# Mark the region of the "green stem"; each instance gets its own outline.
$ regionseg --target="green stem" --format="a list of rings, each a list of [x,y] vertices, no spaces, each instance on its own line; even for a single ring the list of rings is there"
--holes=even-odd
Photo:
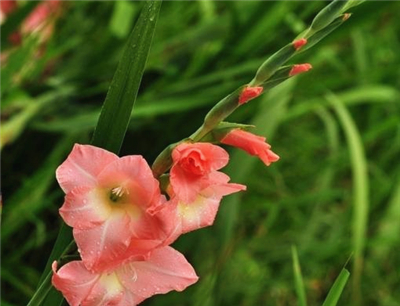
[[[28,304],[26,305],[29,306],[37,306],[41,305],[41,304],[46,297],[50,290],[52,286],[51,281],[51,275],[52,275],[51,271],[49,271],[46,276],[44,280],[39,287]]]
[[[44,300],[51,289],[52,287],[51,281],[52,271],[46,267],[45,271],[45,275],[44,280],[43,280],[30,301],[27,306],[39,306]],[[75,246],[75,242],[72,240],[68,245],[63,251],[59,257],[60,257],[60,261],[69,255],[67,255]],[[64,233],[65,227],[64,229],[65,225],[64,223],[60,231],[58,239],[60,237],[62,238]],[[56,245],[59,240],[57,239]],[[50,271],[46,272],[48,269]],[[44,275],[42,275],[42,279],[43,277]],[[55,250],[57,250],[56,247]]]

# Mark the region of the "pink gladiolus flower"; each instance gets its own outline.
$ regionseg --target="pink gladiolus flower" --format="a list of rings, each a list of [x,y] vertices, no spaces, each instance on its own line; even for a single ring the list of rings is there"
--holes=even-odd
[[[240,184],[228,183],[230,179],[227,175],[221,172],[216,171],[208,174],[209,186],[199,191],[194,201],[186,202],[175,195],[171,187],[169,192],[171,196],[171,200],[165,204],[162,204],[169,206],[168,210],[163,210],[169,214],[168,217],[172,225],[171,234],[165,243],[169,244],[182,234],[212,225],[214,221],[219,208],[220,202],[223,196],[244,190],[246,190],[246,186]]]
[[[210,174],[225,166],[229,160],[229,155],[225,150],[218,146],[207,143],[182,143],[175,148],[172,153],[173,164],[170,173],[170,181],[174,194],[181,200],[186,203],[190,203],[196,200],[197,197],[200,192],[211,185],[209,177]]]
[[[244,185],[228,183],[230,179],[227,175],[217,170],[225,166],[228,162],[229,156],[225,150],[218,146],[207,143],[182,143],[175,148],[172,154],[173,164],[170,173],[170,187],[168,191],[171,198],[169,202],[162,204],[153,211],[157,211],[164,208],[163,216],[167,214],[164,218],[169,220],[172,229],[169,230],[172,232],[166,243],[171,243],[181,234],[211,225],[214,221],[221,200],[223,196],[246,189]]]
[[[87,269],[99,271],[112,268],[124,261],[134,258],[143,258],[152,250],[161,245],[167,236],[165,221],[156,215],[150,215],[147,210],[165,201],[165,197],[161,195],[158,182],[153,176],[151,170],[145,160],[140,156],[128,156],[120,158],[114,154],[102,149],[87,145],[75,145],[72,151],[66,160],[56,171],[57,180],[66,194],[64,204],[60,209],[60,213],[65,222],[73,228],[73,234],[83,261]]]
[[[198,278],[192,266],[188,263],[183,255],[170,247],[165,247],[154,250],[146,261],[136,261],[128,262],[108,272],[92,272],[86,269],[85,265],[80,261],[72,261],[63,266],[57,271],[57,262],[53,262],[53,272],[52,283],[64,296],[71,306],[105,306],[109,305],[118,306],[134,306],[146,299],[156,294],[163,294],[172,290],[181,291],[196,282]]]
[[[264,141],[266,140],[264,137],[258,136],[240,129],[232,129],[221,141],[221,143],[237,147],[245,151],[251,155],[257,156],[268,166],[273,162],[279,160],[279,156],[270,150],[271,146]]]

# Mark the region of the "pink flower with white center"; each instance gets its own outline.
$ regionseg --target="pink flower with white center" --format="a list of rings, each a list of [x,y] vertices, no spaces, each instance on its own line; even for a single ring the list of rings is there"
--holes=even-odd
[[[162,244],[167,236],[165,221],[156,215],[150,215],[147,210],[165,201],[165,197],[161,195],[158,182],[153,176],[150,168],[144,159],[140,156],[126,156],[121,158],[110,152],[93,146],[76,144],[64,163],[60,165],[56,172],[58,182],[66,194],[64,204],[60,209],[60,213],[65,222],[73,228],[73,234],[83,261],[87,269],[98,271],[112,268],[120,263],[133,258],[143,258],[151,251]]]
[[[250,155],[257,156],[268,166],[273,162],[279,161],[279,156],[270,150],[271,146],[267,143],[265,138],[240,129],[232,129],[227,135],[222,138],[221,143],[237,147],[245,151]]]
[[[95,272],[89,271],[81,261],[72,261],[63,266],[57,271],[57,262],[53,262],[53,270],[52,283],[63,295],[71,306],[134,306],[146,299],[156,294],[164,294],[173,290],[182,291],[187,287],[195,283],[198,278],[193,268],[186,260],[182,254],[170,247],[164,247],[154,250],[151,254],[145,261],[133,261],[125,263],[108,272]]]
[[[172,154],[173,164],[170,173],[170,188],[167,190],[172,200],[159,206],[163,210],[160,214],[169,215],[164,218],[169,220],[172,228],[172,233],[166,243],[172,243],[179,235],[204,227],[212,225],[218,210],[220,202],[223,196],[246,189],[246,186],[238,184],[228,183],[230,179],[227,175],[217,170],[225,166],[229,159],[228,153],[220,147],[207,143],[182,143],[175,148]]]

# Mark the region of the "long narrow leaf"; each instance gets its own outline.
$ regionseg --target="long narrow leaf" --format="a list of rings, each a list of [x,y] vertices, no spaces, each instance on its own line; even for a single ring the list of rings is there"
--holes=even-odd
[[[350,152],[351,165],[354,184],[353,191],[353,205],[352,228],[352,242],[354,250],[354,268],[353,291],[353,302],[359,304],[361,300],[360,286],[363,267],[363,261],[365,245],[366,241],[369,206],[369,182],[367,168],[367,162],[362,141],[356,125],[349,112],[341,100],[331,93],[325,97],[332,105],[337,115],[342,126],[347,140],[347,144]]]
[[[145,3],[138,21],[129,39],[112,81],[104,103],[94,135],[92,140],[92,144],[116,153],[118,153],[122,144],[137,95],[147,59],[155,29],[156,22],[161,5],[161,1],[150,1]]]
[[[338,301],[347,282],[350,275],[349,271],[345,269],[342,269],[341,273],[339,275],[335,281],[335,282],[331,288],[322,306],[336,306]]]
[[[298,298],[298,305],[301,306],[306,306],[307,304],[306,300],[306,296],[303,279],[300,266],[297,250],[295,246],[292,246],[292,257],[294,276],[296,293]]]

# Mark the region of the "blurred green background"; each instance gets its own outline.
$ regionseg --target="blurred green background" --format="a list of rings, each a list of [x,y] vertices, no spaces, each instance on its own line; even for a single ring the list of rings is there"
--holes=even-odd
[[[354,14],[347,22],[316,46],[294,58],[291,63],[312,63],[313,70],[290,80],[242,107],[228,121],[257,125],[255,133],[265,136],[282,160],[267,168],[257,159],[231,148],[231,162],[225,170],[235,182],[248,185],[247,192],[227,197],[223,200],[215,226],[184,235],[174,245],[192,263],[200,277],[199,282],[181,293],[174,292],[146,300],[142,305],[280,305],[298,305],[293,273],[291,248],[296,245],[303,276],[308,305],[321,305],[333,282],[356,248],[365,245],[358,272],[354,270],[353,257],[346,266],[352,274],[338,305],[400,306],[400,3],[396,1],[368,1],[351,10]],[[63,194],[55,180],[54,171],[71,150],[73,143],[89,143],[102,104],[126,40],[141,9],[143,2],[107,1],[64,1],[51,38],[43,43],[32,37],[24,38],[21,45],[13,46],[8,38],[35,3],[25,2],[19,13],[11,15],[2,26],[1,125],[3,214],[2,219],[2,305],[24,305],[33,294],[61,224],[58,209],[63,201]],[[164,147],[194,133],[210,107],[239,86],[250,81],[258,67],[267,57],[292,40],[311,23],[312,19],[326,3],[322,1],[168,1],[163,4],[141,89],[121,154],[141,154],[151,163]]]

